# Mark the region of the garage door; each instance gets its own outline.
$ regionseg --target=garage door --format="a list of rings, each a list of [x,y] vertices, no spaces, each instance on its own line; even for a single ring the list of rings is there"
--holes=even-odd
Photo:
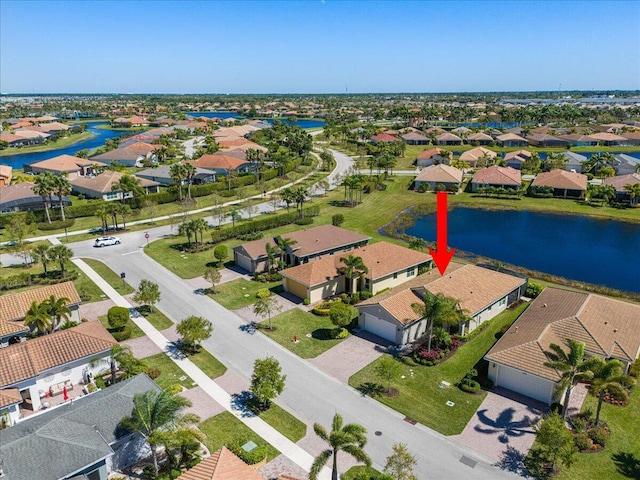
[[[239,252],[234,252],[234,260],[236,265],[250,272],[251,272],[251,259],[245,256],[238,253]]]
[[[527,374],[519,370],[499,365],[495,365],[498,370],[498,381],[496,386],[500,386],[521,394],[546,403],[550,405],[554,387],[552,382],[530,374]]]
[[[369,332],[374,334],[380,337],[396,343],[396,328],[394,324],[387,322],[369,314],[365,313],[365,322],[364,329]]]

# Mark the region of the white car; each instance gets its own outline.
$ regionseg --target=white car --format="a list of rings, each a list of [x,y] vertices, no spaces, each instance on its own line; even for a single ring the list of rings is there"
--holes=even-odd
[[[111,245],[117,245],[121,243],[121,241],[119,237],[115,237],[111,236],[112,237],[101,237],[96,239],[94,243],[94,247],[101,247]]]

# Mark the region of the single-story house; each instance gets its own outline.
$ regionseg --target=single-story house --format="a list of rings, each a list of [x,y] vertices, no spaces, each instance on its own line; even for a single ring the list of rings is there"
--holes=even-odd
[[[587,176],[579,173],[556,169],[549,172],[545,172],[538,174],[531,184],[531,188],[540,187],[553,187],[553,195],[565,198],[576,198],[580,199],[584,198],[587,188]]]
[[[141,435],[123,430],[119,425],[123,417],[130,416],[134,406],[133,397],[138,394],[162,389],[143,373],[109,387],[73,400],[57,407],[52,407],[32,416],[5,430],[0,430],[0,457],[3,461],[4,480],[36,479],[41,480],[106,480],[110,473],[121,470],[145,458],[151,451]]]
[[[563,346],[567,338],[586,344],[586,355],[619,359],[626,368],[637,359],[640,352],[640,306],[602,296],[548,287],[537,297],[484,357],[489,363],[488,376],[496,385],[549,404],[553,401],[560,375],[558,371],[544,365],[548,360],[544,352],[549,350],[552,343]]]
[[[428,190],[435,190],[437,185],[441,184],[445,186],[446,191],[452,192],[456,192],[459,190],[463,177],[463,171],[449,165],[439,164],[424,168],[416,177],[414,183],[414,189],[419,190],[424,184],[428,184]]]
[[[24,134],[9,132],[0,132],[0,141],[4,141],[7,142],[9,147],[30,146],[37,145],[41,144],[45,142],[46,138],[39,136],[31,136]]]
[[[531,145],[542,147],[566,147],[571,143],[567,140],[551,135],[543,133],[532,133],[526,137]]]
[[[2,320],[0,318],[0,348],[6,347],[12,344],[25,341],[30,329],[22,323]]]
[[[628,154],[620,153],[622,154],[616,154],[615,157],[616,162],[614,168],[616,171],[616,175],[626,175],[634,173],[640,173],[639,169],[640,165],[640,158],[638,158]]]
[[[379,291],[399,285],[416,276],[419,270],[431,266],[432,260],[430,255],[383,241],[360,247],[344,253],[331,255],[300,265],[286,269],[281,272],[284,279],[284,290],[303,299],[308,299],[313,303],[344,292],[352,292],[357,288],[348,285],[349,280],[339,271],[345,264],[339,259],[351,255],[362,258],[364,265],[368,268],[368,272],[363,275],[362,290],[375,294]],[[360,283],[360,279],[353,279],[356,285]]]
[[[490,187],[509,188],[507,189],[519,190],[522,182],[521,179],[521,172],[510,167],[492,166],[491,167],[480,169],[475,173],[471,181],[471,186],[472,192],[476,192],[479,188]]]
[[[386,143],[398,142],[401,141],[399,138],[393,135],[382,133],[383,134],[373,135],[369,140],[373,143],[377,143],[381,142]]]
[[[435,137],[436,143],[438,145],[462,145],[463,141],[460,137],[452,133],[448,132],[443,132],[445,133],[440,134]]]
[[[133,116],[128,118],[124,117],[114,118],[111,123],[115,125],[127,127],[134,127],[147,126],[149,125],[149,121],[142,117],[137,116]]]
[[[419,133],[415,132],[411,132],[401,136],[401,138],[406,144],[411,145],[427,145],[431,142],[429,138]]]
[[[331,225],[322,225],[281,235],[281,237],[295,241],[284,253],[286,265],[299,265],[327,255],[348,252],[354,248],[368,244],[370,237],[355,232]],[[277,238],[256,240],[234,247],[234,260],[236,265],[252,273],[264,270],[267,258],[265,246],[269,242],[273,247],[277,246]]]
[[[504,157],[507,166],[513,168],[517,170],[522,170],[524,163],[532,158],[532,153],[526,150],[517,150],[519,151],[510,152],[506,153]]]
[[[21,183],[10,185],[0,187],[0,213],[7,213],[23,211],[31,211],[44,210],[44,199],[33,191],[35,184],[28,182],[21,182]],[[53,206],[58,206],[60,202],[58,195],[52,195],[52,202]],[[64,206],[68,206],[72,203],[67,196],[63,196],[62,201]]]
[[[444,152],[448,152],[442,149],[436,147],[431,149],[420,152],[416,159],[416,165],[420,167],[427,167],[436,164],[448,164],[450,160],[448,155]]]
[[[185,162],[185,163],[189,163],[195,167],[212,171],[220,175],[228,175],[230,171],[239,172],[250,172],[255,168],[255,164],[249,162],[230,155],[217,153],[215,154],[206,154],[200,157],[199,159]]]
[[[174,181],[170,174],[170,165],[159,165],[159,166],[146,169],[136,173],[135,176],[141,179],[157,182],[162,185],[170,185],[174,184]],[[212,183],[216,181],[216,173],[210,170],[200,168],[196,168],[196,174],[193,181],[194,184],[201,184]],[[184,180],[183,184],[187,182]]]
[[[32,302],[40,303],[48,299],[52,296],[58,299],[63,298],[70,299],[66,306],[70,309],[70,321],[77,323],[81,320],[79,314],[79,307],[82,302],[73,282],[69,281],[27,290],[16,293],[10,293],[0,296],[0,321],[11,322],[19,322],[21,326],[27,311],[31,306]]]
[[[113,186],[117,184],[124,174],[119,172],[107,170],[97,175],[90,177],[78,177],[70,181],[74,193],[83,195],[88,198],[101,199],[108,201],[125,199],[133,196],[132,192],[124,192],[120,189],[112,190]],[[138,182],[146,193],[155,193],[159,191],[159,182],[149,180],[142,178],[138,178]]]
[[[465,139],[468,144],[475,145],[484,146],[493,144],[494,140],[491,136],[483,132],[478,132],[468,135]]]
[[[0,165],[0,187],[10,185],[12,178],[12,167],[7,165]]]
[[[428,321],[415,312],[412,305],[424,303],[425,289],[432,294],[440,294],[458,300],[470,319],[457,326],[462,335],[468,333],[482,323],[491,319],[517,301],[525,292],[528,279],[473,265],[465,265],[451,261],[443,277],[435,269],[419,276],[407,283],[360,302],[356,306],[359,312],[358,321],[359,327],[397,344],[402,345],[415,341],[425,333]]]
[[[566,161],[564,165],[564,169],[568,171],[573,172],[582,173],[583,169],[583,163],[587,160],[586,156],[573,152],[564,152],[561,154],[565,157]]]
[[[450,132],[460,136],[465,136],[472,133],[472,131],[470,128],[463,126],[462,126],[454,128]]]
[[[90,159],[109,165],[115,162],[128,167],[141,167],[143,161],[149,159],[147,155],[135,150],[130,150],[126,148],[119,148],[94,156]]]
[[[589,135],[579,134],[559,134],[557,137],[568,141],[570,145],[575,146],[598,146],[598,140],[593,138]]]
[[[506,133],[496,137],[496,140],[500,146],[505,147],[524,147],[529,146],[529,142],[524,138],[514,133]]]
[[[627,175],[617,176],[604,179],[604,185],[610,185],[615,187],[616,191],[616,200],[619,202],[626,202],[630,203],[632,201],[630,193],[626,188],[627,185],[635,185],[640,184],[640,173],[633,173]],[[640,203],[640,198],[635,198],[633,203]]]
[[[485,163],[484,167],[485,166],[492,164],[495,160],[498,155],[494,151],[487,149],[483,147],[477,147],[470,150],[464,152],[460,155],[459,160],[468,163],[470,167],[474,168],[474,167],[478,166],[478,162],[482,159]]]
[[[617,146],[626,145],[629,143],[628,139],[622,136],[611,133],[603,132],[598,132],[600,133],[591,134],[590,137],[595,140],[601,145],[606,146]]]
[[[222,151],[239,149],[245,151],[251,149],[262,152],[268,152],[267,148],[263,146],[245,138],[238,138],[234,139],[220,139],[217,143]]]
[[[118,343],[99,321],[88,321],[68,329],[58,331],[0,349],[0,364],[4,366],[0,371],[0,391],[7,389],[18,389],[22,398],[21,402],[6,411],[12,425],[22,418],[40,410],[48,395],[62,394],[60,384],[71,389],[87,382],[89,374],[94,375],[108,371],[108,361],[111,348]],[[97,359],[106,360],[102,363],[92,361]],[[0,411],[0,416],[4,415],[4,411]]]
[[[225,447],[214,452],[195,466],[191,468],[177,478],[177,480],[214,480],[218,479],[223,480],[264,480],[264,477],[259,474],[256,469],[250,466]]]
[[[623,131],[620,135],[627,139],[627,145],[637,146],[640,145],[640,130],[635,130],[631,131]]]
[[[69,155],[61,155],[45,160],[30,164],[29,168],[33,173],[38,174],[46,172],[51,172],[58,176],[66,174],[69,180],[82,176],[89,176],[94,174],[94,166],[105,166],[105,164],[92,160],[85,159]]]

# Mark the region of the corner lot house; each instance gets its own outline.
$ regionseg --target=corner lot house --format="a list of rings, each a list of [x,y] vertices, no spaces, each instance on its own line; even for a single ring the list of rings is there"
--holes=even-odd
[[[487,168],[481,169],[476,172],[471,180],[472,192],[476,192],[479,188],[490,187],[506,188],[514,190],[519,190],[521,185],[521,175],[520,171],[509,167],[492,166]]]
[[[415,312],[411,306],[415,303],[421,304],[424,300],[425,289],[434,294],[441,293],[445,296],[459,300],[461,306],[472,319],[458,326],[462,334],[468,333],[484,322],[490,320],[520,298],[526,289],[527,279],[473,265],[463,265],[452,261],[442,277],[436,269],[417,277],[409,282],[363,301],[356,305],[359,312],[358,323],[359,327],[397,344],[402,345],[415,341],[426,332],[427,321]]]
[[[117,427],[122,418],[131,414],[134,395],[148,391],[160,391],[159,387],[145,375],[139,375],[109,387],[33,416],[10,428],[0,431],[0,456],[3,460],[4,480],[54,480],[69,479],[106,480],[110,472],[122,469],[140,460],[150,452],[142,437],[122,430]]]
[[[283,253],[287,258],[286,263],[292,265],[299,265],[327,255],[347,252],[357,247],[365,245],[369,242],[370,237],[331,225],[322,225],[281,235],[296,242]],[[274,248],[277,244],[277,238],[268,238],[248,242],[234,248],[234,258],[235,264],[252,273],[264,270],[267,258],[265,246],[269,242]]]
[[[439,148],[433,148],[431,149],[422,151],[417,157],[416,161],[416,165],[420,167],[426,167],[435,164],[449,163],[449,156],[447,156],[448,152]]]
[[[284,290],[303,299],[307,298],[312,302],[316,302],[344,292],[351,292],[352,288],[348,285],[349,281],[339,270],[345,264],[339,260],[351,254],[362,258],[364,264],[368,269],[368,273],[364,274],[364,281],[361,289],[375,294],[381,290],[399,285],[416,276],[421,268],[430,266],[432,260],[430,255],[386,242],[377,243],[363,246],[348,252],[329,256],[287,269],[281,272],[284,278]],[[354,284],[358,283],[359,279],[354,279]]]
[[[447,165],[439,164],[424,168],[416,177],[414,183],[414,188],[417,190],[424,185],[428,186],[428,190],[435,190],[436,186],[439,184],[443,185],[448,192],[456,192],[459,190],[463,177],[463,172],[457,168]]]
[[[553,187],[553,195],[565,198],[576,198],[580,199],[584,198],[587,188],[587,176],[579,173],[569,172],[562,170],[554,170],[538,174],[532,183],[531,187]]]
[[[554,394],[560,375],[556,370],[543,366],[547,359],[544,352],[548,351],[551,343],[563,346],[566,338],[585,343],[587,356],[597,355],[606,358],[616,358],[628,367],[640,355],[640,306],[597,295],[569,291],[547,287],[484,357],[489,363],[489,377],[495,384],[549,404],[553,401]]]

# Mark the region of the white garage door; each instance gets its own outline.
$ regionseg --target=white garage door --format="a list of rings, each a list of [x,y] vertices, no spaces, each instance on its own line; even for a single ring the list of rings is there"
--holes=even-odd
[[[498,381],[496,386],[500,386],[529,397],[550,404],[554,386],[552,382],[530,374],[527,374],[519,370],[499,365],[495,368],[499,368],[498,375]]]
[[[251,272],[251,259],[245,256],[238,253],[239,252],[234,252],[234,260],[236,265],[250,272]]]
[[[395,325],[380,319],[374,316],[365,313],[365,330],[390,341],[396,343],[396,329]]]

